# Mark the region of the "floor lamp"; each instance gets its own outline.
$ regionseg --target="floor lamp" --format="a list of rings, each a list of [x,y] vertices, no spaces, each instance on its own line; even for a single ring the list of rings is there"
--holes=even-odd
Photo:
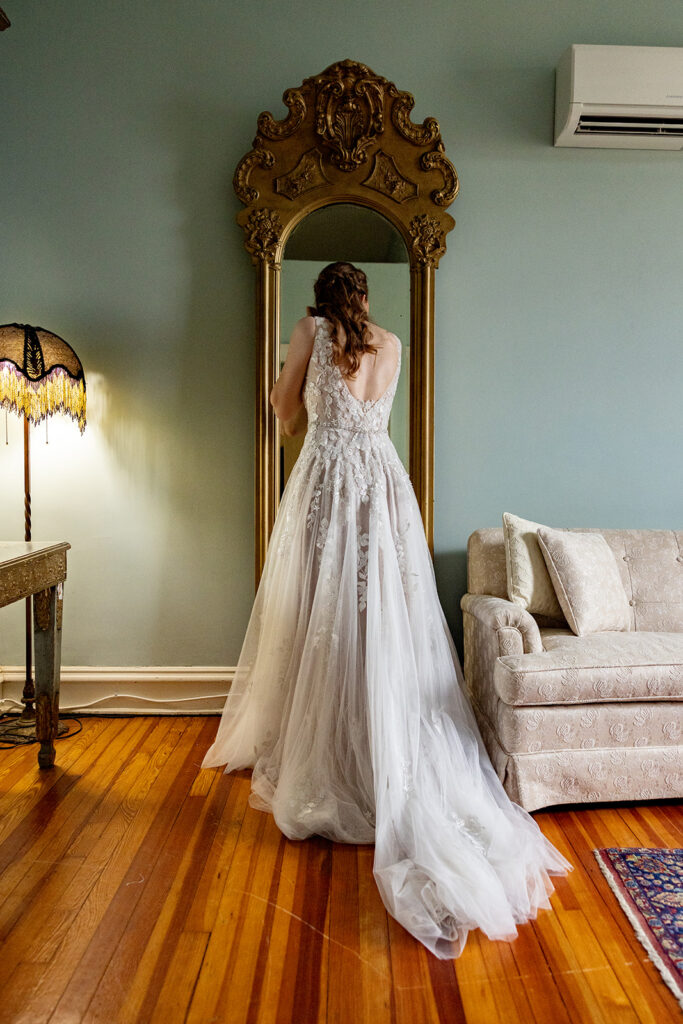
[[[17,323],[0,326],[0,406],[23,417],[24,456],[24,540],[31,541],[31,501],[30,424],[37,424],[56,413],[65,413],[76,421],[82,434],[86,421],[86,391],[83,367],[75,352],[62,338],[42,328]],[[35,737],[33,662],[32,612],[30,597],[26,602],[26,674],[22,699],[24,709],[18,721],[0,728],[0,738],[3,732],[18,734],[25,743]]]

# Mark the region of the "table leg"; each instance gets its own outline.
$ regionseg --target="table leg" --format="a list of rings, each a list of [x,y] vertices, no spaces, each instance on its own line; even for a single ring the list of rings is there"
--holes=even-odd
[[[42,769],[54,766],[55,754],[54,740],[57,734],[58,724],[62,619],[62,584],[34,594],[34,618],[36,735],[39,743],[38,763]]]

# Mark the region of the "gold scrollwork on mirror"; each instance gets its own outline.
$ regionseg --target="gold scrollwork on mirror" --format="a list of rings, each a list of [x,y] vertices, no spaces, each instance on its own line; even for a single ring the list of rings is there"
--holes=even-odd
[[[245,208],[236,216],[257,273],[256,320],[258,354],[256,408],[256,577],[260,576],[280,494],[277,424],[269,403],[269,395],[279,370],[280,276],[284,248],[293,230],[311,213],[332,204],[351,204],[375,211],[391,223],[404,241],[410,266],[409,470],[431,548],[433,531],[433,391],[434,275],[455,220],[445,211],[459,191],[456,171],[445,154],[438,123],[432,116],[419,125],[409,119],[415,99],[358,62],[347,60],[334,64],[282,95],[289,114],[280,121],[267,112],[261,113],[252,149],[241,159],[234,176],[234,190]]]

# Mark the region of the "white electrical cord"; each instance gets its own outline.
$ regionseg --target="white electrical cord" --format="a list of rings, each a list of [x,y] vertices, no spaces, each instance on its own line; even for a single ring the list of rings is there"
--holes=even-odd
[[[210,694],[199,696],[190,696],[183,698],[150,698],[145,696],[122,693],[114,693],[98,698],[91,702],[64,706],[60,705],[59,709],[60,713],[71,713],[95,707],[105,702],[109,702],[121,699],[158,704],[181,704],[188,702],[204,701],[223,698],[227,698],[228,694]],[[9,714],[16,710],[23,711],[24,707],[23,703],[12,698],[1,698],[0,703],[0,714]]]
[[[102,702],[115,700],[120,698],[137,701],[144,701],[155,704],[162,703],[182,703],[190,701],[203,701],[216,698],[227,698],[228,694],[212,694],[200,696],[193,696],[182,698],[151,698],[139,695],[134,695],[123,693],[115,693],[106,695],[91,702],[64,707],[60,705],[60,711],[69,712],[76,711],[96,706]]]
[[[0,700],[0,713],[10,712],[13,708],[17,708],[23,710],[23,703],[12,698],[4,698]]]

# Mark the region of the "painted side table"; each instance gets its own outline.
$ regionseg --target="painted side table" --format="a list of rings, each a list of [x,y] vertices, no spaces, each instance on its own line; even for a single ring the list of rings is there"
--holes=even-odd
[[[58,727],[63,593],[63,584],[66,577],[66,553],[70,546],[68,542],[46,543],[31,541],[27,542],[0,542],[0,607],[32,596],[34,630],[36,735],[39,742],[38,762],[41,769],[54,766],[55,754],[54,741]]]

